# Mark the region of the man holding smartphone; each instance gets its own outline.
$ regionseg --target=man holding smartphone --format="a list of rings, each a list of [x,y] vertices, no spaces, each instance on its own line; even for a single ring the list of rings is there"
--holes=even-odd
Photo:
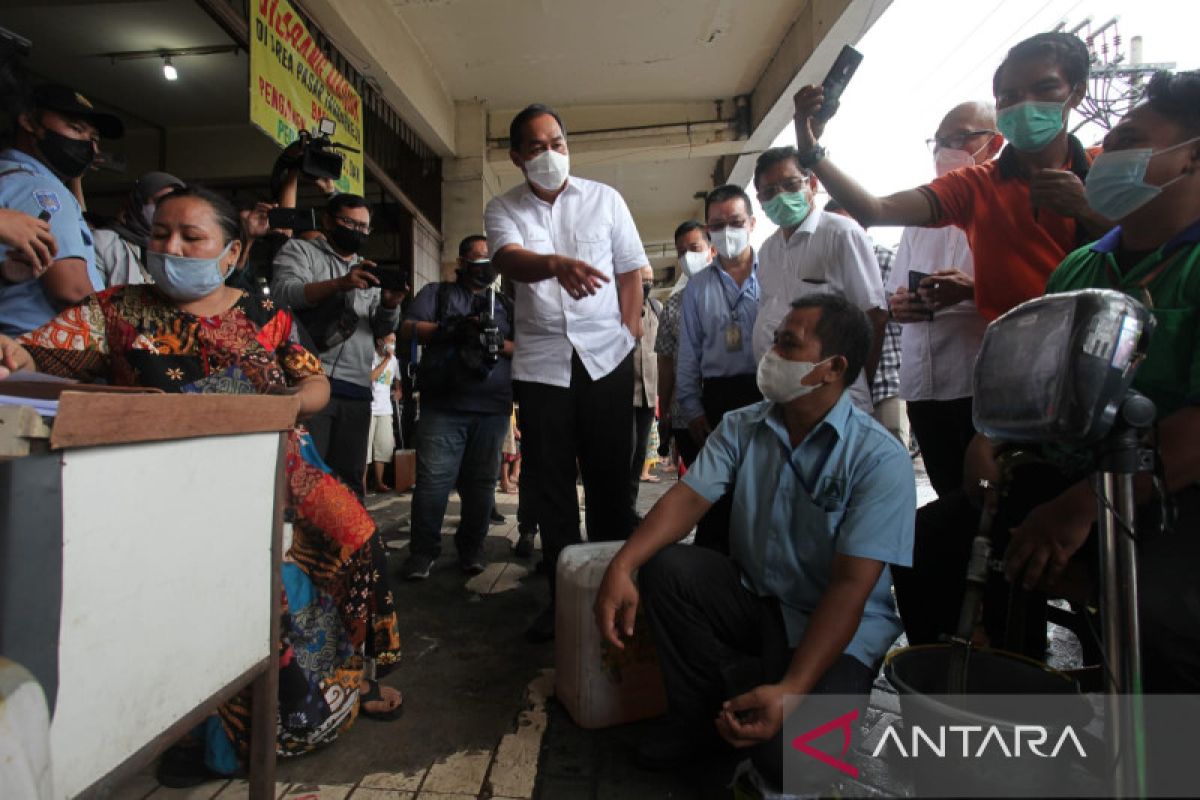
[[[955,226],[936,228],[907,227],[901,240],[888,287],[891,318],[901,324],[900,398],[905,401],[910,425],[919,445],[931,484],[940,497],[959,488],[962,483],[963,458],[974,431],[972,416],[973,366],[987,323],[974,303],[974,262],[965,232]],[[988,163],[998,153],[1004,141],[996,129],[994,108],[990,104],[967,101],[948,111],[930,142],[938,178],[957,169]]]
[[[306,422],[322,458],[354,492],[361,495],[371,419],[372,384],[371,373],[376,338],[394,332],[400,324],[400,305],[405,292],[380,288],[379,278],[359,254],[370,233],[370,209],[364,197],[340,193],[330,199],[322,219],[322,236],[311,240],[292,239],[282,246],[273,263],[272,294],[295,310],[315,342],[323,368],[332,385],[329,405]]]

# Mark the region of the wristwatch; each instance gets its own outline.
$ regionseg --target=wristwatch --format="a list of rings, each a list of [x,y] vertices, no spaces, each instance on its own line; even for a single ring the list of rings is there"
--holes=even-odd
[[[798,154],[798,162],[801,167],[807,170],[811,170],[825,157],[827,153],[824,147],[816,143],[811,149],[806,152]]]

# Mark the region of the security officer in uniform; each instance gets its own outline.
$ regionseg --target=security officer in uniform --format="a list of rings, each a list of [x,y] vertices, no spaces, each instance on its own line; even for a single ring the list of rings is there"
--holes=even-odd
[[[82,177],[97,156],[99,137],[119,138],[124,131],[122,122],[114,115],[98,112],[83,95],[65,86],[41,86],[34,90],[31,108],[16,114],[13,146],[0,151],[0,206],[46,220],[58,245],[54,260],[48,265],[30,265],[24,280],[13,281],[15,270],[6,268],[0,278],[0,334],[18,335],[43,325],[63,309],[77,303],[104,285],[96,267],[91,233],[85,221],[80,203],[66,184]],[[14,251],[5,251],[2,259],[20,259]]]

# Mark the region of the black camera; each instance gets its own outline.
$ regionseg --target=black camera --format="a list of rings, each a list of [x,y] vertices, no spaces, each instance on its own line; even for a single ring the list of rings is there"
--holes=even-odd
[[[305,209],[287,208],[273,208],[268,211],[268,224],[271,229],[291,230],[296,233],[319,230],[317,210],[312,208]]]
[[[319,120],[316,136],[303,129],[298,133],[301,144],[301,153],[299,165],[302,174],[314,180],[327,178],[336,181],[341,178],[344,157],[337,150],[357,151],[347,146],[332,142],[331,137],[336,129],[336,122],[327,118]]]

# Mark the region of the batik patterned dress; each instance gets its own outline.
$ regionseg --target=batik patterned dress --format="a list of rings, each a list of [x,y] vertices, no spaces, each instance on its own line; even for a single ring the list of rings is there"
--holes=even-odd
[[[351,491],[332,476],[315,451],[308,434],[299,428],[289,436],[286,458],[288,498],[287,518],[293,524],[293,540],[282,565],[283,603],[279,691],[278,750],[281,755],[297,755],[334,739],[355,720],[366,657],[385,667],[400,660],[400,643],[391,595],[386,583],[385,553],[372,519]],[[176,393],[275,394],[322,370],[316,357],[301,345],[292,313],[275,308],[270,298],[253,298],[244,292],[231,310],[208,318],[184,313],[151,285],[119,286],[91,297],[20,339],[42,372],[87,381],[102,379],[117,385],[152,387]],[[227,774],[240,770],[249,754],[249,691],[228,702],[205,726],[206,761],[211,769]]]

